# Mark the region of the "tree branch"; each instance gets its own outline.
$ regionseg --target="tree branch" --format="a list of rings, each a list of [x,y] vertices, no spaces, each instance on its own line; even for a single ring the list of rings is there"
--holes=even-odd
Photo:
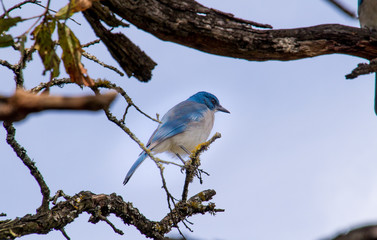
[[[138,209],[133,207],[132,203],[124,202],[122,198],[114,193],[110,195],[98,194],[98,195],[88,191],[83,191],[64,201],[58,203],[50,210],[32,215],[28,214],[21,218],[17,218],[10,220],[0,221],[0,239],[10,239],[34,233],[41,234],[46,234],[54,229],[62,229],[68,224],[74,221],[81,213],[86,212],[92,215],[91,220],[92,223],[97,223],[102,217],[106,217],[113,214],[119,218],[126,224],[133,225],[143,234],[147,237],[155,239],[163,239],[165,234],[171,231],[175,224],[193,215],[200,214],[221,212],[225,210],[215,208],[215,204],[211,203],[203,206],[203,202],[211,200],[216,193],[214,190],[205,190],[190,198],[188,202],[180,202],[176,205],[174,210],[168,214],[159,222],[150,220],[140,213]],[[96,212],[101,212],[101,218],[96,217]]]
[[[28,3],[35,3],[38,1],[36,0],[27,0],[23,1],[17,4],[6,10],[6,12],[1,15],[0,14],[0,19],[4,18],[5,16],[9,14],[9,12],[10,12],[18,8],[20,8],[24,5]]]
[[[185,166],[186,172],[185,182],[184,184],[182,196],[182,200],[183,202],[187,200],[188,190],[189,184],[192,182],[196,172],[198,171],[198,167],[200,166],[200,160],[199,158],[200,154],[208,149],[210,144],[211,144],[217,139],[221,137],[221,134],[217,132],[213,137],[206,142],[199,144],[196,148],[190,155],[190,160],[186,162]]]
[[[50,191],[49,188],[44,180],[42,175],[37,168],[34,163],[27,154],[25,149],[15,140],[15,135],[16,131],[12,123],[6,122],[4,122],[3,125],[7,132],[7,136],[6,139],[8,144],[12,147],[14,151],[17,155],[29,169],[32,176],[34,177],[38,184],[40,188],[43,197],[41,206],[37,209],[37,212],[44,212],[48,210],[49,206]],[[0,237],[0,239],[4,239],[2,238]]]
[[[105,11],[103,7],[98,3],[94,2],[92,7],[84,12],[83,13],[85,17],[91,26],[95,33],[102,41],[106,46],[109,51],[113,57],[119,64],[126,73],[128,77],[134,76],[134,77],[143,82],[147,82],[151,79],[152,75],[152,71],[157,64],[146,54],[137,46],[130,40],[124,35],[120,33],[113,33],[105,28],[101,23],[98,16],[102,16],[103,14],[98,15],[98,12]]]
[[[337,53],[361,57],[367,59],[377,58],[377,39],[367,30],[336,24],[329,24],[310,27],[292,29],[266,30],[254,29],[251,22],[233,17],[233,15],[224,13],[204,6],[192,0],[147,0],[143,1],[125,0],[104,0],[100,3],[106,5],[112,11],[137,27],[144,30],[165,41],[170,41],[206,52],[218,55],[255,61],[279,60],[286,61]],[[113,45],[122,46],[120,39],[114,39]],[[98,19],[95,15],[87,11],[86,16]]]
[[[0,120],[13,121],[18,121],[23,119],[30,113],[53,109],[68,110],[91,110],[93,111],[107,108],[115,98],[117,94],[114,92],[107,93],[102,95],[94,96],[69,97],[53,96],[44,94],[38,95],[26,92],[22,90],[17,90],[13,96],[9,97],[0,96]]]
[[[345,233],[341,233],[337,236],[334,238],[331,239],[334,240],[370,240],[377,239],[377,227],[376,225],[372,225],[370,226],[366,226],[354,229],[350,231],[346,231]]]
[[[377,59],[372,59],[369,64],[367,63],[362,63],[358,64],[357,68],[353,69],[351,73],[346,75],[346,79],[354,79],[361,75],[364,75],[372,73],[377,72]]]

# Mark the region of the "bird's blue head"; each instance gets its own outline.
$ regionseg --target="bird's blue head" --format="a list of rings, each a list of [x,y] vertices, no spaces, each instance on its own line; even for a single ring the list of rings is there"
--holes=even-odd
[[[358,6],[360,6],[362,4],[363,0],[358,0]]]
[[[216,111],[220,111],[228,113],[230,113],[228,110],[221,106],[217,97],[212,94],[207,92],[201,91],[188,98],[188,100],[203,104],[204,104],[211,110]]]

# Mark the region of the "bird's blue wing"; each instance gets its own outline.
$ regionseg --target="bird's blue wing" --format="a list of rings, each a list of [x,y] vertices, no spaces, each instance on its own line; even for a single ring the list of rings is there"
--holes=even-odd
[[[152,135],[147,144],[147,146],[152,145],[154,147],[163,141],[185,131],[190,123],[191,122],[200,121],[204,115],[204,114],[208,109],[206,105],[191,101],[186,100],[178,104],[168,111],[162,118],[161,123]]]

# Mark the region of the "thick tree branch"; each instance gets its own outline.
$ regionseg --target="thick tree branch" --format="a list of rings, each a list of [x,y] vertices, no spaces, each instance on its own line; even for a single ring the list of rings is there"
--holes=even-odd
[[[98,3],[94,3],[92,8],[88,9],[87,11],[83,12],[85,17],[90,24],[95,33],[102,41],[106,46],[109,51],[113,57],[119,64],[129,77],[133,76],[140,81],[146,82],[150,80],[152,76],[152,71],[157,64],[146,54],[137,46],[130,40],[124,35],[120,33],[113,33],[105,28],[99,20],[99,16],[103,16],[103,14],[98,15],[98,12],[105,11],[105,9]]]
[[[340,234],[334,238],[331,239],[334,240],[373,240],[377,239],[377,227],[376,225],[372,225],[370,226],[366,226],[354,229],[350,231],[345,232]]]
[[[138,209],[133,207],[132,203],[124,202],[122,198],[114,193],[110,195],[101,194],[97,195],[88,191],[83,191],[68,199],[58,203],[50,210],[38,213],[34,215],[25,215],[24,217],[11,220],[0,221],[0,239],[10,239],[34,233],[42,234],[46,234],[54,229],[61,229],[76,219],[81,213],[86,212],[92,215],[90,222],[96,223],[111,214],[115,215],[128,225],[134,225],[141,233],[150,238],[157,239],[163,239],[165,234],[169,232],[176,226],[172,223],[177,223],[193,215],[200,213],[200,214],[222,212],[223,210],[215,208],[215,204],[211,203],[204,205],[201,203],[211,200],[216,193],[214,190],[205,190],[192,197],[188,202],[180,202],[176,205],[174,210],[168,214],[159,222],[150,220],[140,213]],[[101,212],[100,218],[96,213]]]
[[[26,92],[18,89],[13,96],[9,97],[0,96],[0,120],[13,121],[18,121],[24,119],[28,114],[45,110],[57,109],[62,110],[91,110],[93,111],[107,108],[116,97],[116,93],[112,92],[101,95],[95,96],[68,97],[54,96],[42,94],[43,95],[38,95]]]
[[[372,36],[370,32],[366,30],[337,24],[329,24],[303,28],[292,29],[266,30],[254,29],[251,22],[233,17],[231,14],[226,14],[204,6],[192,0],[147,0],[143,1],[125,0],[104,0],[100,3],[106,5],[112,11],[137,27],[146,31],[163,40],[173,42],[213,54],[255,61],[277,60],[286,61],[337,53],[361,57],[367,59],[377,58],[377,38]],[[120,39],[113,39],[112,45],[122,46]],[[96,15],[86,11],[86,15],[98,20]]]

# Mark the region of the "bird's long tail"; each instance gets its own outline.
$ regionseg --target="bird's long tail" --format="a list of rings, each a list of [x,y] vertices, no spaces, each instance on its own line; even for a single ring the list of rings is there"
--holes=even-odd
[[[133,174],[139,166],[146,158],[148,156],[146,152],[142,152],[142,153],[132,166],[128,172],[123,182],[124,185],[127,184],[127,183]]]

